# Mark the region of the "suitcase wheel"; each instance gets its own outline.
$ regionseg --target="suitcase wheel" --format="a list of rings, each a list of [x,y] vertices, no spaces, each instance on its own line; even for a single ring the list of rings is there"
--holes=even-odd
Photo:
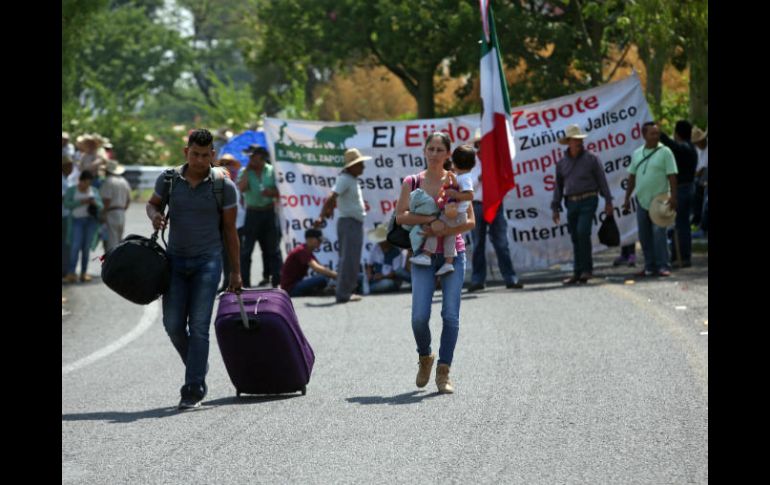
[[[301,392],[303,396],[306,395],[307,389],[306,391],[306,386],[304,386],[301,388]]]

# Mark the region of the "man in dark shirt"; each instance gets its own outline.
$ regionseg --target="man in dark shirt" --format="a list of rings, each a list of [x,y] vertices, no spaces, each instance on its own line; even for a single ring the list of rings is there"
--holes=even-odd
[[[566,202],[569,232],[573,243],[574,261],[573,276],[564,280],[563,284],[585,283],[592,275],[593,265],[592,260],[591,231],[594,215],[598,206],[598,196],[600,192],[605,201],[605,213],[610,217],[613,211],[612,198],[601,163],[595,155],[585,150],[583,146],[583,140],[586,136],[577,124],[567,126],[565,137],[558,142],[569,147],[565,156],[556,165],[556,186],[552,203],[554,224],[560,224],[560,216],[562,197],[566,198]]]
[[[690,219],[695,190],[694,180],[698,159],[698,155],[691,141],[692,124],[685,120],[679,120],[675,126],[674,140],[661,132],[660,141],[673,152],[678,171],[677,178],[677,211],[675,229],[678,236],[678,252],[676,246],[676,238],[672,237],[671,251],[672,259],[681,257],[681,267],[691,267],[691,234]],[[673,236],[673,231],[668,232]]]
[[[205,380],[208,369],[209,341],[209,328],[222,266],[223,243],[230,257],[231,267],[228,291],[240,291],[242,284],[239,262],[239,241],[235,225],[237,200],[235,184],[220,171],[224,169],[212,167],[214,157],[213,138],[209,131],[201,129],[192,131],[188,138],[188,145],[184,150],[186,162],[167,184],[165,174],[161,174],[156,181],[154,193],[146,206],[146,212],[156,230],[164,228],[169,223],[169,241],[167,254],[170,262],[171,277],[169,289],[163,296],[163,324],[170,339],[185,365],[185,384],[181,389],[180,409],[199,407],[207,392]],[[216,179],[223,180],[222,206],[220,211],[214,189]],[[163,216],[164,200],[168,200],[168,215]]]
[[[305,233],[306,243],[298,245],[288,255],[281,273],[281,288],[288,292],[291,297],[306,296],[313,295],[326,287],[328,283],[328,278],[337,279],[337,273],[325,267],[319,263],[312,253],[319,248],[323,239],[320,229],[310,228]],[[305,278],[308,268],[312,268],[319,275]]]

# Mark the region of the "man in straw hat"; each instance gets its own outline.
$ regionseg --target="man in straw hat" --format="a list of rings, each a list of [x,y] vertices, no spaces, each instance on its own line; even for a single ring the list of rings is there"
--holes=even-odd
[[[566,199],[568,226],[573,245],[574,261],[573,276],[564,280],[562,284],[586,283],[592,276],[593,267],[591,238],[594,215],[598,206],[599,194],[605,199],[605,212],[607,217],[612,217],[612,197],[601,162],[595,155],[584,149],[583,141],[588,135],[583,132],[577,124],[571,124],[566,129],[565,136],[559,140],[560,144],[569,146],[566,155],[556,164],[556,186],[551,207],[553,211],[553,222],[560,225],[560,214],[562,203],[562,198]]]
[[[672,150],[660,143],[660,130],[656,122],[646,122],[641,129],[645,144],[634,151],[629,169],[629,178],[623,208],[624,212],[630,210],[631,195],[636,189],[636,211],[640,240],[645,260],[645,267],[637,276],[670,276],[670,264],[667,244],[666,229],[654,223],[650,216],[650,208],[654,198],[662,194],[667,195],[670,208],[676,211],[676,195],[677,179],[677,168]]]
[[[121,241],[125,225],[125,212],[130,205],[131,193],[130,185],[122,175],[126,168],[113,159],[106,162],[106,178],[101,187],[100,192],[104,205],[103,213],[107,229],[107,239],[105,247],[106,252],[113,248]]]
[[[349,301],[361,301],[361,295],[352,294],[357,285],[363,242],[363,225],[366,214],[361,189],[356,179],[364,172],[364,161],[372,158],[362,155],[358,149],[353,148],[347,150],[344,154],[344,167],[329,197],[322,207],[320,217],[313,223],[316,227],[320,226],[325,219],[332,216],[336,204],[340,214],[337,224],[338,241],[340,247],[336,293],[336,303],[345,303]]]
[[[364,277],[368,277],[370,293],[383,293],[397,291],[404,281],[411,282],[411,276],[405,266],[407,264],[404,251],[387,241],[387,224],[379,224],[376,228],[367,232],[368,239],[374,243],[369,255],[369,259]]]

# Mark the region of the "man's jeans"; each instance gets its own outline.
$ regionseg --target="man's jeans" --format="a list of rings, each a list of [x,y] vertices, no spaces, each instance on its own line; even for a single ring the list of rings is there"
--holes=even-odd
[[[639,233],[639,238],[642,248],[645,260],[645,271],[656,273],[661,270],[670,270],[667,240],[666,229],[653,223],[649,216],[649,212],[640,205],[637,199],[637,218]]]
[[[568,228],[572,240],[574,257],[574,276],[579,277],[585,273],[591,274],[593,270],[591,237],[592,231],[593,220],[598,204],[598,196],[594,196],[578,201],[566,201],[567,210]]]
[[[412,265],[412,327],[419,355],[423,356],[431,354],[431,335],[429,323],[436,277],[435,272],[445,263],[443,254],[434,254],[431,259],[431,266]],[[442,300],[442,315],[443,325],[441,335],[438,363],[451,365],[459,331],[459,315],[461,299],[461,294],[464,278],[466,261],[465,252],[459,252],[454,261],[454,271],[441,276]]]
[[[328,278],[322,275],[317,275],[315,276],[308,277],[295,284],[295,285],[288,294],[292,297],[299,297],[312,295],[326,287],[328,283]]]
[[[94,218],[89,216],[84,218],[73,218],[71,227],[72,235],[71,240],[68,273],[73,274],[76,272],[79,252],[81,256],[81,274],[86,274],[89,260],[91,245],[94,239],[94,236],[99,227],[98,221]]]
[[[508,245],[507,232],[508,228],[507,223],[503,215],[503,208],[501,204],[491,224],[487,223],[483,218],[482,203],[474,200],[472,204],[476,221],[476,225],[471,234],[473,243],[471,284],[484,284],[486,280],[486,239],[488,230],[490,239],[496,253],[500,271],[506,284],[518,283],[518,279],[513,266]]]
[[[694,196],[694,183],[677,186],[677,211],[675,225],[675,229],[678,235],[682,262],[691,262],[692,237],[691,233],[690,220]],[[671,230],[671,244],[670,251],[672,260],[676,261],[676,241]]]
[[[243,286],[247,288],[253,286],[250,277],[251,273],[252,255],[256,243],[259,242],[260,249],[266,256],[273,286],[280,285],[280,272],[282,265],[282,260],[280,250],[280,237],[277,227],[275,210],[252,210],[248,209],[246,215],[245,222],[242,229],[243,235],[241,249],[241,271]]]
[[[169,290],[163,297],[163,321],[167,334],[186,366],[185,384],[203,384],[206,376],[209,350],[209,332],[215,297],[222,270],[222,260],[220,250],[211,254],[194,257],[182,257],[169,254],[171,269],[171,278]]]

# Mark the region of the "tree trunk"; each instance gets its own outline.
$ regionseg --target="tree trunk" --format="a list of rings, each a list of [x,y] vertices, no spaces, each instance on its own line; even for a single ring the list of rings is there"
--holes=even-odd
[[[708,51],[702,47],[708,44],[701,44],[698,46],[693,45],[688,54],[690,61],[690,121],[705,129],[708,122]]]
[[[435,118],[434,83],[434,70],[421,72],[418,81],[418,95],[415,97],[418,105],[418,118],[423,119]]]
[[[651,108],[653,117],[656,119],[662,115],[662,80],[664,67],[668,57],[665,53],[657,52],[653,49],[643,44],[638,46],[639,57],[645,65],[647,71],[646,94],[648,99],[652,99],[652,104]]]

